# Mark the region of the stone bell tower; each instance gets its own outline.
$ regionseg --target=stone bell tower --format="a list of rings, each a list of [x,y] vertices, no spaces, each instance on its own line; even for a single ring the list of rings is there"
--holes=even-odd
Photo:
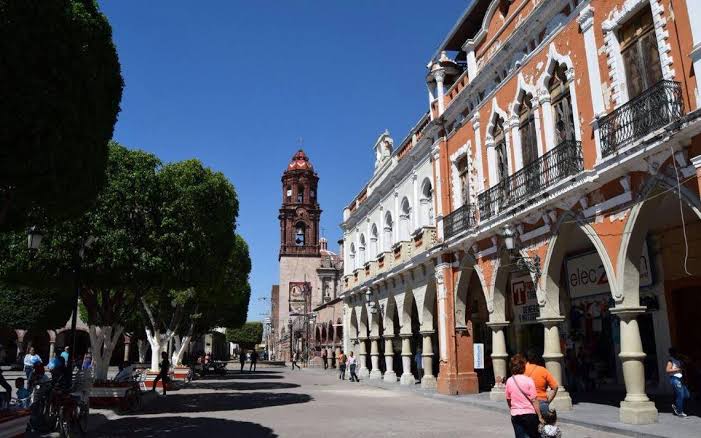
[[[282,176],[282,206],[279,212],[281,239],[279,258],[288,257],[320,257],[319,234],[319,225],[321,210],[317,198],[318,177],[312,165],[302,149],[295,153]]]

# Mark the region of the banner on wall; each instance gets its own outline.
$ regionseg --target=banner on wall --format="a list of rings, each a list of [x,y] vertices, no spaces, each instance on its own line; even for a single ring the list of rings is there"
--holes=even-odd
[[[474,369],[484,369],[484,343],[473,343],[474,363]]]
[[[511,296],[515,322],[519,324],[532,324],[537,323],[537,319],[539,315],[539,307],[535,288],[530,275],[526,274],[517,276],[512,273],[511,288]]]
[[[606,293],[610,293],[610,285],[602,262],[597,252],[593,252],[566,259],[566,271],[568,288],[571,297],[576,298]],[[644,243],[640,262],[640,287],[645,287],[653,285],[649,253],[647,243]]]

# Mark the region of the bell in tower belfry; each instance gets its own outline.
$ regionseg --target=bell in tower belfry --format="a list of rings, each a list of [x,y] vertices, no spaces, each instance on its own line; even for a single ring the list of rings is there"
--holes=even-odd
[[[281,233],[281,242],[279,258],[289,256],[300,257],[318,257],[320,249],[319,244],[319,224],[321,211],[317,198],[318,176],[315,172],[312,164],[304,151],[300,149],[295,153],[282,176],[282,191],[283,195],[282,204],[279,214]]]

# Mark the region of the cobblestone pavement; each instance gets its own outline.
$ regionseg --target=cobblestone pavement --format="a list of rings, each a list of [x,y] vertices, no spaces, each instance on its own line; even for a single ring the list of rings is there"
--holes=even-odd
[[[409,392],[403,393],[338,380],[332,375],[325,375],[304,370],[292,372],[288,369],[265,369],[253,374],[241,374],[232,371],[225,377],[194,381],[186,388],[159,398],[147,406],[136,416],[112,416],[89,435],[97,437],[185,437],[208,438],[230,436],[249,438],[266,437],[421,437],[512,437],[513,433],[508,415],[446,401],[426,398]],[[571,425],[562,425],[564,437],[612,437],[616,435]]]

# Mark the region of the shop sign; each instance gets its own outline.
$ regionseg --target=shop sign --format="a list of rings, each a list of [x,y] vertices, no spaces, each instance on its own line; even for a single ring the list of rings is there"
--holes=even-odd
[[[597,252],[594,252],[566,259],[566,271],[568,288],[571,297],[576,298],[605,293],[610,293],[610,285],[602,262]],[[640,263],[640,287],[646,287],[652,285],[652,276],[650,266],[650,260],[647,243],[644,243]]]
[[[484,343],[473,343],[474,365],[474,369],[484,369]]]
[[[519,324],[531,324],[536,323],[539,316],[539,307],[535,288],[530,275],[523,275],[519,276],[512,276],[511,287],[511,293],[515,322]]]

